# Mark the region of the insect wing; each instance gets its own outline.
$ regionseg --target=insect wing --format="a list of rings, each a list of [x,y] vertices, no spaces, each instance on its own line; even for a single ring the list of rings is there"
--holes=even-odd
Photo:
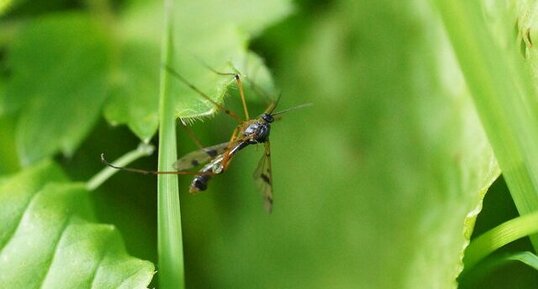
[[[180,171],[187,170],[202,164],[206,163],[224,152],[228,146],[228,142],[208,147],[195,151],[189,153],[185,155],[175,162],[173,166],[176,170]]]
[[[270,143],[266,141],[264,154],[260,160],[257,168],[254,174],[254,178],[259,185],[263,194],[264,202],[265,209],[270,213],[272,210],[273,200],[273,196],[272,179],[271,160],[270,156],[271,154],[270,147]]]

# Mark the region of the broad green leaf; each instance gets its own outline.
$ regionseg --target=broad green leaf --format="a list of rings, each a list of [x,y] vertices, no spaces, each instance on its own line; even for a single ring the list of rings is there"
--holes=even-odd
[[[185,246],[198,252],[190,261],[201,274],[199,287],[250,288],[254,284],[259,288],[413,288],[456,288],[456,278],[462,268],[461,259],[473,218],[485,191],[500,173],[476,113],[468,91],[436,11],[424,1],[364,1],[338,1],[332,6],[324,6],[311,15],[305,11],[300,17],[279,26],[269,33],[264,47],[282,47],[274,56],[282,66],[274,74],[282,85],[281,108],[312,101],[313,107],[287,114],[272,126],[271,139],[274,192],[274,210],[271,216],[265,215],[251,174],[261,153],[253,149],[235,160],[225,175],[216,177],[208,190],[207,201],[183,199]]]
[[[110,49],[106,33],[105,26],[81,14],[60,14],[31,20],[17,36],[9,48],[10,53],[9,62],[13,72],[6,95],[8,103],[20,109],[20,116],[17,131],[17,144],[21,162],[25,164],[30,164],[60,151],[70,156],[98,119],[100,110],[107,93],[107,69],[110,59]]]
[[[271,84],[271,79],[261,59],[248,52],[248,44],[251,37],[256,35],[264,28],[288,15],[291,11],[291,3],[285,0],[273,1],[248,1],[238,0],[225,2],[212,0],[204,1],[183,1],[176,5],[175,46],[177,55],[174,65],[180,73],[193,82],[196,86],[219,102],[223,101],[227,86],[233,83],[233,78],[216,74],[209,70],[205,65],[220,72],[240,72],[247,81],[246,88],[249,80],[264,88],[265,93],[276,99]],[[177,116],[184,118],[192,118],[210,114],[214,112],[214,106],[204,100],[194,92],[183,85],[178,85],[176,89],[178,97],[177,108]],[[260,96],[253,93],[246,93],[250,98],[260,100]]]
[[[174,61],[170,66],[217,102],[222,102],[229,85],[234,85],[233,77],[219,75],[211,71],[207,66],[220,72],[242,72],[247,90],[251,81],[274,97],[271,77],[262,60],[247,50],[248,40],[262,30],[290,13],[291,5],[289,1],[224,1],[207,0],[203,1],[179,1],[175,3],[174,30]],[[137,3],[122,14],[120,25],[122,39],[120,67],[116,70],[117,87],[105,109],[105,117],[113,124],[125,123],[140,137],[146,140],[153,135],[157,127],[157,112],[158,74],[162,66],[159,59],[162,6],[158,3]],[[186,118],[194,118],[215,113],[215,107],[176,79],[172,81],[172,93],[177,100],[174,109],[177,117]],[[266,100],[250,91],[248,96],[259,101]]]
[[[105,107],[105,115],[111,124],[127,124],[134,133],[146,142],[157,130],[158,76],[162,67],[159,58],[162,5],[158,2],[136,3],[120,12],[117,17],[93,16],[82,14],[58,14],[30,20],[10,45],[8,61],[13,73],[0,109],[5,112],[19,109],[21,113],[17,141],[22,164],[29,164],[60,151],[68,155],[72,154],[95,122],[106,96],[111,95],[110,100]],[[268,4],[263,1],[226,3],[217,1],[179,3],[175,20],[175,33],[176,43],[174,52],[179,60],[170,65],[220,103],[228,85],[235,83],[231,76],[220,76],[212,72],[206,65],[223,72],[242,72],[246,80],[253,80],[269,94],[272,88],[269,73],[259,58],[247,52],[248,39],[287,14],[291,10],[289,2],[282,0]],[[214,107],[191,90],[176,81],[173,91],[179,100],[175,110],[177,116],[188,118],[209,114]],[[193,26],[194,17],[200,19],[211,19],[206,24]],[[35,47],[41,47],[36,53]]]
[[[49,163],[43,163],[22,172],[15,176],[6,179],[1,188],[0,201],[2,208],[0,211],[0,247],[3,248],[6,244],[11,236],[17,228],[26,208],[29,204],[36,192],[42,188],[48,182],[55,182],[66,181],[65,177],[59,169]]]
[[[119,39],[114,39],[119,48],[117,67],[113,69],[113,80],[112,92],[104,110],[105,117],[112,125],[126,124],[137,136],[146,141],[155,134],[158,124],[158,101],[159,75],[161,67],[160,58],[160,42],[162,26],[162,1],[147,2],[133,6],[125,10],[116,24],[119,31],[117,35]]]
[[[92,216],[91,208],[84,184],[71,183],[67,181],[59,169],[51,163],[47,162],[30,168],[4,181],[0,186],[1,213],[0,218],[0,272],[0,283],[7,288],[145,288],[150,282],[154,269],[151,263],[128,256],[118,233],[113,226],[90,223]]]
[[[157,109],[158,105],[157,96],[158,91],[159,59],[159,47],[142,41],[136,43],[133,41],[124,45],[121,55],[120,67],[117,72],[116,76],[118,84],[113,88],[110,100],[105,107],[105,117],[114,125],[126,123],[135,134],[147,142],[157,129],[158,119]]]

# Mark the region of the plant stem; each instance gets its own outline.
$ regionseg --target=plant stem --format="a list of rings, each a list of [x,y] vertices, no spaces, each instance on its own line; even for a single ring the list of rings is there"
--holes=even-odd
[[[153,145],[141,143],[138,148],[134,150],[127,153],[112,163],[115,165],[121,167],[125,166],[141,157],[148,156],[152,154],[154,150]],[[94,190],[104,183],[105,181],[118,171],[118,170],[110,167],[106,167],[93,177],[87,181],[86,186],[87,190],[91,191]]]
[[[183,250],[181,220],[178,185],[178,179],[176,175],[158,175],[158,231],[159,283],[161,289],[179,289],[184,288],[184,275]],[[176,130],[175,117],[175,102],[170,92],[169,74],[161,68],[159,107],[159,147],[158,166],[159,170],[169,170],[177,158]],[[162,63],[169,66],[172,62],[173,52],[173,0],[164,0],[164,29],[162,47]]]

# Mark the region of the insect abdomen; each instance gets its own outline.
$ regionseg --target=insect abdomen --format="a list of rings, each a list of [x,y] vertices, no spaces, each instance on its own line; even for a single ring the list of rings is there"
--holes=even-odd
[[[208,181],[212,178],[211,177],[210,175],[197,175],[193,180],[190,187],[189,192],[194,193],[202,191],[205,191],[207,188]]]

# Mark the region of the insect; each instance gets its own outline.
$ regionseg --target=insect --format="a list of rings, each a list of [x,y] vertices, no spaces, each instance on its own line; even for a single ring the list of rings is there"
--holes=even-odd
[[[201,148],[185,155],[174,163],[174,171],[151,171],[126,167],[118,167],[107,161],[102,153],[101,158],[104,163],[112,168],[145,174],[175,174],[194,175],[188,191],[195,193],[206,190],[209,182],[213,176],[221,174],[226,171],[235,155],[248,146],[260,144],[264,144],[264,152],[254,173],[254,178],[261,188],[264,200],[264,207],[268,212],[272,212],[273,195],[270,140],[269,139],[272,124],[280,114],[311,105],[305,104],[297,106],[278,112],[274,112],[278,104],[279,96],[276,101],[272,101],[262,114],[256,118],[250,119],[244,95],[242,82],[239,74],[214,72],[224,75],[232,75],[236,81],[244,110],[245,118],[241,119],[236,113],[227,109],[222,105],[216,102],[188,81],[181,75],[170,67],[164,66],[167,71],[222,111],[237,121],[238,125],[234,130],[229,141],[209,147]],[[197,171],[187,171],[201,165],[203,166]],[[196,144],[200,143],[195,139]]]

